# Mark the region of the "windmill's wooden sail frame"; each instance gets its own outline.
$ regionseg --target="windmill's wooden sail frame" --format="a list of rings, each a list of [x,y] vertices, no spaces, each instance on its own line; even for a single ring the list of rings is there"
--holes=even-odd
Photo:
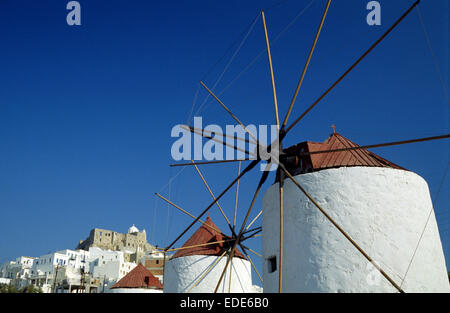
[[[190,215],[195,220],[183,230],[164,250],[165,252],[176,251],[184,248],[172,248],[184,234],[198,222],[204,223],[201,219],[214,205],[218,206],[230,229],[231,235],[227,236],[228,248],[220,257],[220,259],[227,255],[227,261],[214,292],[217,292],[228,267],[232,262],[235,251],[238,246],[250,262],[262,283],[262,278],[247,251],[251,252],[261,257],[261,255],[245,246],[245,240],[259,237],[260,228],[252,232],[249,228],[261,214],[262,210],[247,226],[248,220],[258,195],[269,174],[268,170],[264,171],[253,195],[252,200],[239,231],[236,231],[236,213],[240,179],[249,172],[262,160],[256,155],[256,159],[198,162],[175,164],[171,166],[194,166],[208,190],[214,200],[197,216],[192,215],[158,194],[158,196],[170,204]],[[400,292],[404,292],[397,282],[388,275],[380,266],[376,264],[367,252],[360,247],[355,239],[350,237],[347,233],[318,203],[295,179],[287,169],[285,164],[287,157],[281,148],[283,140],[290,131],[345,78],[350,72],[404,20],[420,2],[419,0],[413,3],[378,40],[373,43],[345,72],[296,119],[287,127],[287,123],[300,90],[326,18],[332,0],[328,0],[325,8],[310,51],[288,110],[280,125],[279,113],[276,86],[265,14],[261,10],[261,15],[263,23],[274,103],[275,121],[279,131],[278,137],[280,144],[280,157],[271,154],[278,166],[277,177],[279,182],[280,208],[280,237],[279,286],[278,291],[282,293],[283,265],[283,183],[286,178],[290,179],[326,218],[368,261],[372,263],[382,276]],[[216,197],[196,165],[227,163],[229,162],[239,162],[238,176]],[[362,149],[395,146],[426,141],[446,139],[450,137],[447,133],[446,135],[369,145],[333,150],[316,151],[303,153],[305,155],[338,152]],[[237,183],[233,224],[229,221],[218,201]],[[259,145],[258,139],[244,125],[229,108],[201,81],[200,83],[205,89],[248,134],[254,144]],[[211,135],[187,125],[186,129],[211,140]],[[241,170],[241,161],[252,161],[242,171]],[[210,272],[217,262],[207,269],[205,275]],[[195,287],[203,277],[200,277],[199,281],[195,282]],[[236,138],[248,142],[248,139]],[[271,144],[267,149],[270,153]],[[249,151],[244,151],[249,155]]]

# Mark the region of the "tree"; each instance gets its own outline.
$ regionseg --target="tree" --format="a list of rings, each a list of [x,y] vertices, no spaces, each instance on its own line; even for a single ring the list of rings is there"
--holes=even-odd
[[[0,293],[17,293],[18,291],[16,287],[14,285],[10,284],[0,284]]]
[[[12,284],[0,284],[0,293],[41,293],[43,292],[41,288],[33,285],[32,284],[26,287],[24,287],[19,290]]]

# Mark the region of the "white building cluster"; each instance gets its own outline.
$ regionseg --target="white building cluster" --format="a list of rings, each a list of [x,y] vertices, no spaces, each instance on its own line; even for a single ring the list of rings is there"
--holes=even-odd
[[[137,266],[137,262],[131,262],[124,251],[117,251],[102,249],[98,247],[89,247],[89,250],[78,249],[74,250],[67,249],[58,251],[35,257],[28,257],[22,256],[13,261],[6,262],[0,266],[0,283],[7,284],[12,284],[18,289],[32,285],[37,288],[41,288],[44,293],[57,292],[65,293],[90,292],[108,292],[110,287],[126,275]],[[150,258],[151,260],[151,253],[147,253],[139,262],[144,262]],[[162,281],[162,276],[157,277]]]
[[[14,284],[18,289],[32,285],[41,288],[43,292],[101,292],[109,290],[110,286],[127,274],[137,265],[133,262],[128,262],[124,260],[124,253],[120,251],[103,250],[96,247],[91,247],[89,251],[79,250],[71,250],[67,249],[43,255],[39,257],[20,257],[13,261],[7,262],[0,267],[0,275],[2,279],[0,283]]]

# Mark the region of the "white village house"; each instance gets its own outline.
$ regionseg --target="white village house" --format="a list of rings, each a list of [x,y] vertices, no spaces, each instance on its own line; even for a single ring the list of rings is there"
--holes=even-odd
[[[9,284],[12,280],[18,289],[28,285],[28,280],[30,279],[32,270],[33,263],[36,258],[31,257],[22,256],[15,259],[17,260],[4,263],[0,268],[0,283]]]

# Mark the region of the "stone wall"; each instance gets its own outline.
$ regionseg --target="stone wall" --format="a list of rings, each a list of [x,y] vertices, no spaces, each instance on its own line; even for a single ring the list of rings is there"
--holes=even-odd
[[[129,251],[129,254],[137,254],[139,255],[130,256],[130,259],[138,259],[145,253],[143,252],[152,250],[153,246],[148,243],[146,239],[146,232],[128,233],[124,234],[109,230],[97,228],[94,228],[90,233],[89,237],[85,240],[80,242],[77,247],[77,249],[89,250],[89,247],[97,247],[105,250],[122,251]]]

